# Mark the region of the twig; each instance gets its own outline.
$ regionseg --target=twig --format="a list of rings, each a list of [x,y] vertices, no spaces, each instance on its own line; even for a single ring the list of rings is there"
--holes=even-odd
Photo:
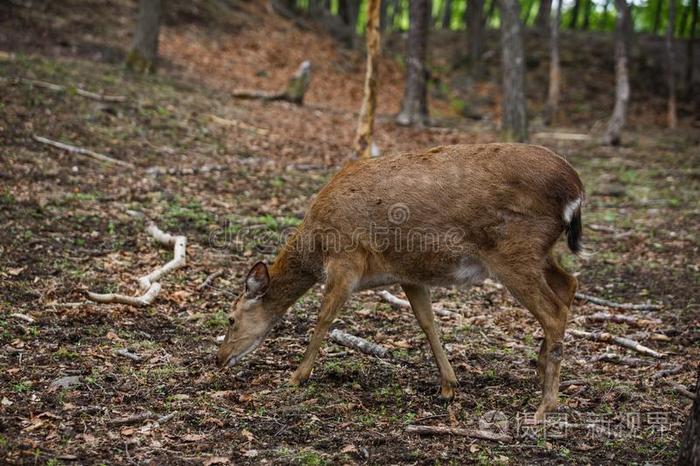
[[[161,425],[175,417],[177,413],[177,411],[175,411],[173,412],[162,416],[157,419],[156,422],[160,425]]]
[[[382,358],[390,356],[390,351],[386,348],[371,342],[363,338],[359,337],[353,335],[337,329],[335,329],[330,333],[330,338],[333,342],[362,352],[366,354]]]
[[[143,277],[139,278],[138,282],[141,289],[145,292],[141,296],[133,297],[114,293],[102,294],[87,292],[87,297],[94,302],[109,304],[110,303],[117,303],[135,306],[144,306],[149,305],[155,300],[161,289],[160,283],[156,282],[159,278],[171,271],[186,265],[186,237],[171,235],[162,231],[155,224],[150,223],[147,228],[147,232],[159,243],[163,245],[174,247],[174,256],[172,260]]]
[[[539,132],[532,135],[532,138],[536,139],[540,138],[545,139],[565,140],[572,141],[587,141],[591,139],[591,136],[587,134],[576,133],[556,132]]]
[[[642,304],[622,303],[618,303],[608,300],[594,296],[582,293],[577,292],[575,296],[578,299],[588,301],[600,305],[613,308],[629,310],[646,310],[648,311],[661,309],[661,306],[652,304]]]
[[[662,358],[664,355],[649,348],[635,341],[628,338],[616,336],[606,332],[590,332],[572,329],[567,332],[574,336],[600,342],[615,344],[638,352],[650,356],[657,358]]]
[[[133,164],[109,157],[99,153],[83,148],[63,143],[46,138],[37,135],[33,135],[33,139],[38,142],[52,146],[69,152],[88,156],[97,160],[129,168],[136,168]]]
[[[591,362],[596,362],[600,361],[626,365],[632,367],[648,366],[652,362],[639,358],[626,357],[615,353],[609,352],[594,356],[591,360]]]
[[[434,426],[410,425],[406,427],[406,432],[421,435],[452,435],[479,439],[495,441],[508,441],[512,440],[512,437],[508,435],[484,430],[473,430],[443,426]]]
[[[116,351],[115,350],[115,354],[132,360],[136,362],[140,362],[142,361],[142,357],[136,354],[131,352],[127,349],[121,349]]]
[[[692,400],[696,400],[696,395],[690,391],[685,387],[679,384],[666,380],[661,381],[668,386],[681,395]]]
[[[654,325],[662,323],[662,321],[658,319],[645,319],[632,316],[611,314],[603,312],[598,312],[585,317],[587,320],[603,322],[607,321],[617,323],[623,323],[641,326]]]
[[[377,291],[376,293],[381,297],[395,309],[404,308],[410,308],[410,301],[399,298],[388,291],[384,290]]]
[[[681,364],[679,365],[673,366],[659,371],[655,373],[652,377],[654,379],[664,378],[665,377],[677,374],[683,371],[684,367],[685,366]]]
[[[149,411],[143,413],[135,415],[125,418],[116,419],[108,421],[108,425],[115,426],[119,426],[130,425],[139,423],[150,420],[156,419],[156,415]]]
[[[267,135],[271,132],[267,129],[258,127],[249,124],[242,121],[224,118],[211,114],[209,116],[212,121],[223,126],[229,126],[246,130],[248,130],[260,135]]]
[[[36,320],[32,317],[26,314],[18,313],[11,313],[10,316],[24,321],[30,323],[34,323],[35,321]]]
[[[206,277],[206,279],[198,286],[197,287],[197,291],[200,291],[207,287],[211,285],[214,280],[223,274],[223,270],[220,270],[213,273]]]
[[[72,90],[74,90],[77,95],[95,100],[107,102],[123,102],[127,99],[125,96],[115,95],[109,95],[92,92],[73,86],[69,87],[44,81],[25,78],[18,78],[19,81],[39,87],[61,92]]]

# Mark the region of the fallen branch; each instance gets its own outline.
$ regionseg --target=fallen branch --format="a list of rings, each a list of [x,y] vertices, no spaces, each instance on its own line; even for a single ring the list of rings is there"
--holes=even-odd
[[[223,118],[212,114],[208,115],[212,121],[223,126],[229,126],[242,129],[251,131],[261,135],[266,135],[270,133],[269,129],[260,128],[249,124],[242,121]]]
[[[135,306],[143,306],[150,305],[160,292],[161,286],[156,280],[171,271],[186,265],[186,236],[175,236],[165,233],[154,224],[150,223],[147,228],[147,232],[159,243],[163,245],[174,247],[174,256],[172,260],[145,276],[139,278],[138,282],[141,288],[145,292],[141,296],[133,297],[114,293],[102,294],[87,292],[87,297],[94,302],[103,303],[117,303]]]
[[[26,314],[18,313],[11,313],[10,316],[24,321],[28,323],[34,323],[35,319],[32,317]]]
[[[107,422],[110,426],[122,426],[136,424],[150,420],[156,419],[157,417],[153,412],[148,411],[143,413],[135,415],[125,418],[115,419]]]
[[[204,165],[200,167],[175,167],[167,168],[158,166],[154,166],[147,169],[146,173],[155,177],[163,175],[171,175],[184,176],[190,175],[205,174],[213,172],[223,172],[229,170],[229,167],[222,165]]]
[[[638,352],[650,356],[657,358],[662,358],[664,355],[649,348],[635,341],[628,338],[616,336],[606,332],[590,332],[572,329],[567,332],[574,336],[600,342],[615,344]]]
[[[532,135],[533,139],[552,139],[556,140],[577,141],[586,141],[591,140],[591,136],[587,134],[578,133],[556,132],[539,132]]]
[[[508,441],[512,440],[512,437],[506,434],[499,433],[483,430],[474,430],[459,428],[444,426],[432,426],[410,425],[406,427],[406,433],[411,433],[421,435],[452,435],[492,441]]]
[[[311,61],[305,60],[300,65],[295,73],[289,80],[286,89],[280,92],[272,93],[262,91],[236,90],[233,91],[233,96],[237,98],[246,99],[257,99],[267,101],[285,101],[300,105],[302,105],[304,97],[310,83],[311,65]]]
[[[381,298],[391,305],[393,309],[407,308],[411,308],[410,301],[402,299],[385,290],[380,290],[376,292]],[[463,317],[462,315],[456,312],[451,311],[447,310],[437,307],[433,307],[434,314],[443,317]]]
[[[200,291],[206,288],[211,285],[212,282],[217,278],[223,274],[223,270],[220,270],[213,273],[206,277],[206,279],[197,287],[197,291]]]
[[[386,348],[371,342],[363,338],[359,337],[353,335],[337,329],[334,329],[330,335],[330,340],[336,343],[349,348],[354,349],[369,355],[384,358],[390,355],[390,351]]]
[[[394,308],[396,309],[403,308],[410,308],[410,301],[399,298],[388,291],[384,290],[380,290],[376,293]]]
[[[100,161],[117,165],[129,168],[136,168],[133,164],[109,157],[99,153],[83,148],[63,143],[42,137],[37,135],[33,135],[33,139],[38,142],[52,146],[66,151],[72,153],[89,156],[90,157]]]
[[[642,304],[622,303],[618,303],[591,295],[576,292],[575,296],[578,299],[591,302],[599,305],[618,309],[633,310],[644,310],[648,311],[661,309],[661,306],[652,304]]]
[[[658,379],[677,374],[683,371],[684,367],[685,366],[681,364],[664,369],[657,372],[651,377],[654,379]]]
[[[69,92],[74,91],[76,95],[77,95],[99,101],[108,102],[125,102],[127,97],[119,95],[109,95],[92,92],[73,86],[64,86],[44,81],[25,78],[17,78],[19,81],[36,86],[60,92]]]
[[[115,351],[116,355],[124,357],[130,359],[135,362],[140,362],[142,361],[142,357],[136,354],[131,352],[127,349],[122,349]]]
[[[663,383],[671,388],[676,392],[681,395],[689,399],[694,400],[696,399],[696,395],[685,387],[679,384],[666,380],[662,380]]]
[[[647,366],[651,364],[650,361],[639,358],[627,357],[620,355],[616,353],[609,352],[594,356],[591,360],[591,362],[597,362],[601,361],[610,363],[626,365],[632,367],[636,367]]]
[[[170,420],[176,416],[177,414],[177,410],[173,412],[162,416],[158,418],[157,418],[156,422],[160,425]]]
[[[586,316],[587,320],[602,322],[606,322],[623,323],[640,326],[644,326],[661,324],[663,322],[658,319],[645,319],[632,316],[611,314],[602,312],[598,312],[592,315]]]

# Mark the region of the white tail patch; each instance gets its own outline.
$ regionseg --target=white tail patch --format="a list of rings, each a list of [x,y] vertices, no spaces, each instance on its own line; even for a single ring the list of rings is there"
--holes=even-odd
[[[572,219],[574,214],[581,206],[582,200],[580,196],[578,198],[566,204],[563,213],[563,219],[566,224],[570,223]]]

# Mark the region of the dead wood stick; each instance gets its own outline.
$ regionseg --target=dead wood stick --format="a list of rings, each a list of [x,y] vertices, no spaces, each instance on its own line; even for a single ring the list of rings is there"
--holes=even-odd
[[[405,308],[410,308],[410,301],[402,299],[394,295],[386,290],[380,290],[376,292],[381,298],[391,305],[394,309]]]
[[[287,86],[283,91],[272,93],[260,91],[240,90],[233,90],[233,96],[242,99],[258,99],[266,101],[271,101],[278,100],[290,102],[295,104],[302,105],[305,94],[309,86],[311,75],[311,61],[305,60],[300,65],[292,77],[289,78]]]
[[[642,304],[622,303],[618,303],[591,295],[577,292],[575,296],[578,299],[604,306],[618,309],[635,310],[646,310],[648,311],[661,309],[661,306],[652,304]]]
[[[692,392],[682,385],[666,380],[662,382],[671,388],[679,394],[689,399],[694,400],[696,399],[696,395]]]
[[[600,342],[615,344],[638,352],[650,356],[657,358],[662,358],[664,355],[635,341],[628,338],[616,336],[606,332],[590,332],[572,329],[567,332],[574,336]]]
[[[24,321],[28,323],[34,323],[35,319],[32,317],[26,314],[18,313],[11,313],[10,316]]]
[[[223,270],[219,270],[207,276],[205,280],[198,286],[197,287],[197,291],[200,291],[206,288],[211,285],[214,280],[223,274]]]
[[[125,349],[120,349],[116,351],[115,352],[116,355],[124,357],[136,362],[140,362],[142,361],[142,357],[136,354],[131,352],[127,349],[123,348]]]
[[[68,152],[87,156],[103,162],[109,163],[129,168],[136,168],[133,164],[109,157],[99,153],[83,148],[63,143],[46,138],[37,135],[33,135],[33,139],[38,142],[45,144],[64,150]]]
[[[74,90],[77,95],[95,100],[106,102],[123,102],[126,100],[126,96],[116,95],[109,95],[92,92],[73,86],[65,86],[52,83],[46,81],[36,80],[25,78],[17,78],[22,82],[36,86],[60,92]]]
[[[639,358],[627,357],[618,354],[616,353],[608,352],[601,354],[597,355],[591,358],[591,362],[599,362],[599,361],[625,365],[633,367],[649,366],[653,362]]]
[[[363,338],[345,332],[335,328],[331,333],[330,336],[331,341],[338,344],[349,348],[354,349],[369,355],[384,358],[390,355],[390,351],[386,348],[371,342]]]
[[[410,301],[402,299],[394,295],[386,290],[380,290],[376,292],[381,298],[391,305],[391,307],[396,309],[405,308],[411,308]],[[462,314],[437,307],[433,307],[434,314],[443,317],[462,317]]]
[[[652,377],[653,379],[657,379],[666,377],[677,374],[683,371],[685,365],[679,364],[659,371],[655,373]]]
[[[109,425],[114,426],[119,426],[130,425],[140,423],[145,421],[152,420],[156,418],[155,414],[149,411],[143,413],[124,418],[115,419],[108,422]]]
[[[251,131],[261,135],[266,135],[270,133],[268,129],[257,127],[253,125],[238,120],[228,119],[216,116],[217,115],[210,114],[209,116],[212,121],[223,126],[230,126],[242,129]]]
[[[659,319],[645,319],[627,315],[610,314],[603,312],[598,312],[585,317],[588,320],[602,322],[607,321],[617,323],[625,323],[633,325],[643,326],[660,324],[663,322]]]
[[[170,420],[176,416],[177,415],[177,411],[175,411],[166,415],[160,416],[162,417],[157,418],[156,422],[161,425],[166,422]]]
[[[553,139],[557,140],[578,141],[587,141],[591,139],[591,135],[579,133],[555,132],[539,132],[532,135],[533,139]]]
[[[147,232],[159,243],[163,245],[174,247],[174,256],[172,260],[143,277],[139,278],[138,282],[144,294],[135,297],[112,293],[106,294],[100,294],[87,291],[87,297],[91,300],[95,302],[107,304],[112,303],[117,303],[135,306],[143,306],[150,305],[158,295],[161,289],[161,285],[156,280],[171,271],[186,265],[186,236],[175,236],[161,231],[155,224],[151,223],[147,226]]]
[[[475,430],[442,426],[410,425],[406,427],[406,432],[421,435],[452,435],[494,441],[509,441],[513,439],[510,435],[483,430]]]

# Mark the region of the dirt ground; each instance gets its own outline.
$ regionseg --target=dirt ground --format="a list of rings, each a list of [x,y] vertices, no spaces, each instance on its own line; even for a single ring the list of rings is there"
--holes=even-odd
[[[355,294],[334,326],[392,349],[394,359],[381,360],[326,342],[309,383],[295,389],[285,384],[301,357],[315,321],[321,289],[317,287],[296,303],[262,346],[233,369],[221,371],[215,367],[216,337],[225,331],[230,305],[240,291],[243,277],[255,260],[271,261],[286,232],[299,224],[313,193],[326,183],[349,154],[362,84],[362,55],[335,46],[329,38],[270,15],[254,1],[230,12],[231,22],[213,32],[178,15],[163,31],[164,65],[156,77],[140,77],[124,72],[119,62],[129,31],[132,2],[73,2],[68,7],[83,4],[106,9],[104,31],[74,27],[83,20],[14,4],[0,16],[5,24],[22,26],[0,40],[0,158],[0,461],[9,464],[571,464],[667,464],[675,461],[681,431],[691,403],[673,385],[691,387],[696,380],[700,350],[698,230],[700,226],[700,132],[689,114],[681,114],[681,129],[670,131],[656,127],[660,96],[648,95],[633,102],[632,123],[621,148],[601,147],[596,140],[566,142],[539,136],[533,140],[563,154],[581,174],[588,196],[583,215],[585,241],[592,254],[582,258],[557,249],[562,264],[578,276],[582,292],[619,302],[659,304],[659,311],[619,310],[577,299],[569,328],[625,336],[664,354],[658,359],[616,346],[567,335],[560,408],[545,428],[527,425],[541,396],[534,365],[542,333],[535,320],[497,283],[489,281],[469,289],[434,289],[435,307],[453,312],[438,318],[447,352],[460,381],[454,402],[440,402],[438,376],[427,342],[410,311],[393,309],[373,292]],[[473,84],[465,98],[454,85],[463,75],[446,70],[431,90],[436,126],[420,129],[398,128],[392,121],[401,93],[401,63],[387,52],[376,141],[384,153],[443,144],[497,141],[498,88],[490,81]],[[137,293],[136,279],[171,258],[173,252],[154,245],[135,211],[144,213],[166,231],[188,236],[188,264],[162,280],[163,290],[153,305],[143,308],[87,303],[84,291]],[[233,87],[277,88],[303,57],[301,47],[317,62],[307,106],[234,100],[229,95]],[[561,113],[569,131],[596,134],[596,121],[610,109],[572,90]],[[423,436],[405,432],[411,424],[506,430],[513,440],[500,442],[453,436]],[[33,134],[67,142],[134,164],[135,168],[117,167],[39,144]],[[127,97],[124,102],[100,102],[78,95],[75,87]],[[594,321],[590,316],[600,312],[639,317],[637,324]],[[481,119],[459,118],[457,101],[476,105]],[[39,79],[66,86],[65,91],[52,91],[15,78]],[[114,354],[124,347],[142,358],[137,362]],[[222,272],[208,287],[197,289],[211,273]],[[489,423],[494,411],[502,413],[506,424]],[[287,51],[283,42],[302,44]]]

